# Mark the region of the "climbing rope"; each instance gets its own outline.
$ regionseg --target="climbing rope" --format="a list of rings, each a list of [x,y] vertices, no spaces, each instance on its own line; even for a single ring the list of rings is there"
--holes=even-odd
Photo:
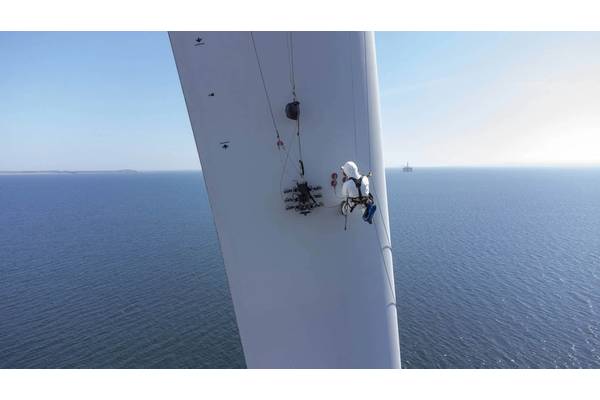
[[[283,179],[287,172],[287,165],[290,152],[293,146],[293,141],[291,146],[287,148],[284,144],[285,143],[279,130],[276,121],[271,100],[262,67],[262,65],[259,54],[257,49],[256,42],[253,32],[250,32],[250,36],[254,53],[257,63],[261,83],[264,91],[270,117],[271,117],[272,124],[276,134],[277,146],[280,151],[280,161],[282,165],[282,170],[280,182],[280,192],[282,189]],[[296,172],[301,176],[301,171],[296,166]],[[285,151],[285,155],[281,154],[281,150]],[[288,176],[292,179],[294,177]],[[289,135],[293,135],[293,132]],[[283,193],[282,198],[283,200]]]
[[[291,89],[294,103],[297,101],[296,86],[294,64],[294,51],[293,32],[288,32],[288,39],[287,43],[288,47],[289,73]],[[299,163],[300,167],[300,173],[303,178],[304,175],[304,165],[302,152],[302,148],[300,136],[300,117],[301,113],[299,113],[296,122],[296,134],[298,142]]]
[[[285,159],[283,162],[282,171],[280,178],[280,192],[283,200],[285,201],[285,199],[283,195],[283,180],[286,173],[289,157],[290,153],[292,149],[293,145],[293,140],[292,143],[288,149],[286,150]],[[300,171],[296,171],[299,173],[300,175]]]
[[[297,135],[298,143],[299,159],[299,163],[301,170],[301,175],[303,178],[305,172],[303,159],[301,142],[300,137],[300,116],[298,116],[297,123]]]
[[[377,240],[379,244],[379,249],[382,257],[384,270],[393,300],[393,303],[397,308],[395,287],[390,276],[390,268],[386,260],[384,250],[390,250],[390,257],[392,249],[390,233],[381,210],[381,207],[378,207],[376,212],[378,212],[387,241],[387,245],[382,241],[380,236],[379,229],[376,229]],[[363,69],[365,76],[365,90],[367,114],[370,112],[370,95],[368,81],[368,65],[367,58],[366,35],[367,34],[363,33],[363,48],[364,52],[363,63]],[[371,136],[371,125],[369,119],[367,123],[368,153],[369,170],[372,171],[372,159]],[[377,193],[374,180],[371,184],[372,190],[371,190],[376,198],[380,198]],[[355,139],[355,153],[357,153],[357,142]],[[356,116],[354,119],[354,129],[356,129]]]
[[[370,109],[370,97],[368,81],[368,65],[367,60],[366,37],[366,32],[363,32],[363,39],[364,61],[365,85],[366,100],[367,114],[369,113]],[[371,165],[371,129],[370,118],[367,122],[367,128],[368,132],[367,139],[368,137],[369,155],[369,166],[368,170],[372,170]]]
[[[282,143],[281,138],[276,122],[274,115],[271,101],[266,84],[261,64],[256,45],[253,32],[250,32],[251,39],[259,71],[260,76],[264,91],[268,106],[269,111],[274,129],[276,134],[278,148],[281,148],[280,143]]]
[[[354,148],[355,150],[354,159],[357,159],[357,147],[358,149],[357,141],[358,143],[357,137],[357,133],[356,110],[356,95],[354,77],[354,63],[352,59],[352,54],[350,51],[349,60],[351,75],[352,99],[353,124],[354,142]],[[352,42],[352,32],[348,32],[349,37],[349,41]]]
[[[295,77],[294,64],[293,41],[293,32],[289,32],[287,39],[288,52],[290,69],[289,70],[290,75],[289,75],[291,87],[292,92],[294,100],[296,100],[296,88]]]
[[[380,250],[383,261],[385,272],[386,277],[389,285],[393,300],[393,301],[396,306],[396,298],[395,287],[393,283],[389,273],[389,269],[384,252],[385,248],[386,249],[390,250],[390,257],[392,257],[392,252],[391,241],[388,241],[387,245],[382,246],[382,242],[379,233],[379,231],[376,227],[376,233],[378,241],[380,246]],[[388,234],[387,229],[381,210],[380,212],[381,220],[383,224],[386,235],[389,239],[389,232]]]

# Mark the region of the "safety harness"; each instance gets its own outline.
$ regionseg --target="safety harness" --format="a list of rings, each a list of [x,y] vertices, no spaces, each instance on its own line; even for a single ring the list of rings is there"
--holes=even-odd
[[[341,205],[341,210],[344,217],[344,230],[347,230],[347,224],[348,216],[358,205],[362,205],[366,207],[374,202],[374,198],[370,192],[367,196],[364,196],[361,189],[362,183],[364,176],[360,176],[360,178],[347,177],[353,181],[357,189],[358,193],[358,197],[348,197]],[[371,176],[370,172],[367,176]]]
[[[366,205],[373,201],[373,197],[371,193],[367,196],[363,196],[361,188],[364,175],[359,178],[349,177],[349,179],[353,181],[358,191],[359,197],[350,197],[349,200],[351,201],[350,208],[351,213],[357,205]]]

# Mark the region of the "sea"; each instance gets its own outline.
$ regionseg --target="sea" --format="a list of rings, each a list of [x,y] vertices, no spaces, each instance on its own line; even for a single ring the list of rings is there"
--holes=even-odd
[[[201,172],[124,173],[0,175],[0,368],[245,368],[245,363],[213,221]],[[600,368],[600,168],[416,168],[412,174],[389,168],[387,177],[402,364],[403,368]]]

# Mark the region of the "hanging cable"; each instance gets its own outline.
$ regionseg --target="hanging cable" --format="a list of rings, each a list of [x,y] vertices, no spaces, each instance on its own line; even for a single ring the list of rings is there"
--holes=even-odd
[[[393,264],[392,249],[391,245],[391,241],[388,240],[388,244],[382,246],[382,242],[379,234],[379,230],[375,227],[378,243],[379,241],[381,255],[382,257],[384,268],[384,273],[386,276],[390,289],[394,304],[397,306],[396,299],[395,286],[390,277],[389,270],[384,251],[387,248],[390,252],[390,258],[392,258],[392,266]],[[382,214],[379,208],[378,208],[383,227],[387,237],[389,240],[389,234]],[[393,273],[393,267],[392,270]]]
[[[293,102],[298,106],[299,102],[297,101],[296,86],[294,64],[294,51],[293,32],[289,32],[288,36],[288,40],[289,70],[290,81],[292,94],[293,98]],[[298,142],[299,161],[300,171],[301,176],[304,177],[305,172],[303,159],[301,142],[300,135],[300,112],[298,112],[296,118],[296,134]]]
[[[276,123],[271,100],[262,68],[261,62],[253,32],[250,32],[250,37],[252,42],[252,46],[256,60],[261,81],[267,102],[267,104],[273,125],[277,139],[277,147],[279,151],[279,159],[282,165],[279,187],[281,194],[281,198],[285,201],[283,194],[283,178],[287,175],[289,179],[294,179],[294,177],[289,175],[287,168],[288,161],[294,142],[292,139],[287,141],[293,143],[287,149],[285,145]],[[296,174],[300,175],[302,171],[295,165]],[[281,150],[285,151],[285,155],[281,154]],[[290,131],[290,138],[294,133]]]
[[[251,39],[256,59],[264,91],[268,106],[269,111],[274,129],[276,134],[277,140],[277,146],[280,150],[283,148],[284,144],[281,138],[275,119],[273,111],[272,105],[266,84],[256,45],[254,37],[253,32],[250,32]]]
[[[292,90],[292,94],[295,102],[297,96],[296,95],[295,76],[294,65],[293,42],[293,38],[292,36],[293,32],[289,32],[288,37],[287,43],[288,47],[288,51],[290,70],[290,82]]]
[[[297,124],[297,134],[298,142],[299,158],[299,162],[301,170],[301,174],[303,178],[304,175],[304,166],[302,153],[302,149],[300,137],[300,117],[298,117]]]
[[[393,274],[393,268],[389,266],[384,252],[386,249],[390,251],[390,256],[393,266],[393,262],[390,232],[380,207],[377,207],[376,214],[378,211],[385,237],[384,241],[380,236],[379,228],[375,226],[377,240],[382,259],[383,267],[386,278],[394,306],[398,308],[396,297],[395,286],[390,274],[390,268]],[[366,34],[363,33],[363,48],[364,52],[363,65],[363,71],[365,84],[364,88],[366,112],[367,116],[368,161],[370,171],[372,167],[371,125],[370,122],[370,97],[368,77],[368,62],[367,57]],[[371,191],[374,195],[376,199],[379,198],[375,185],[375,181],[370,182],[371,187]],[[355,132],[355,140],[354,145],[355,155],[358,155],[357,141]],[[353,117],[354,128],[356,133],[356,116]],[[353,67],[353,61],[351,60],[351,67]],[[355,72],[352,69],[352,74]]]
[[[357,136],[356,99],[355,80],[354,63],[352,50],[349,46],[350,53],[349,56],[349,61],[351,74],[350,75],[351,80],[352,96],[353,125],[354,131],[354,147],[355,151],[354,158],[356,159],[358,158],[357,149],[358,148],[357,141],[358,143]],[[349,41],[352,42],[352,32],[348,32],[349,34]]]
[[[366,32],[363,32],[363,39],[364,61],[365,87],[366,99],[367,114],[370,115],[370,102],[369,83],[368,66],[367,57]],[[369,146],[369,170],[372,170],[371,161],[371,119],[368,117],[367,122],[368,135],[367,135]]]

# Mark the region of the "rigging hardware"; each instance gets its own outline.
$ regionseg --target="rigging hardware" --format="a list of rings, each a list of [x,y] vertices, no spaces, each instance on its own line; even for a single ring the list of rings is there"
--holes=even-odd
[[[323,187],[319,186],[312,186],[305,182],[297,182],[295,187],[284,190],[283,193],[289,195],[284,201],[289,204],[286,205],[286,210],[294,210],[303,215],[307,215],[315,208],[323,206],[324,203],[318,199],[322,198],[320,191]]]

